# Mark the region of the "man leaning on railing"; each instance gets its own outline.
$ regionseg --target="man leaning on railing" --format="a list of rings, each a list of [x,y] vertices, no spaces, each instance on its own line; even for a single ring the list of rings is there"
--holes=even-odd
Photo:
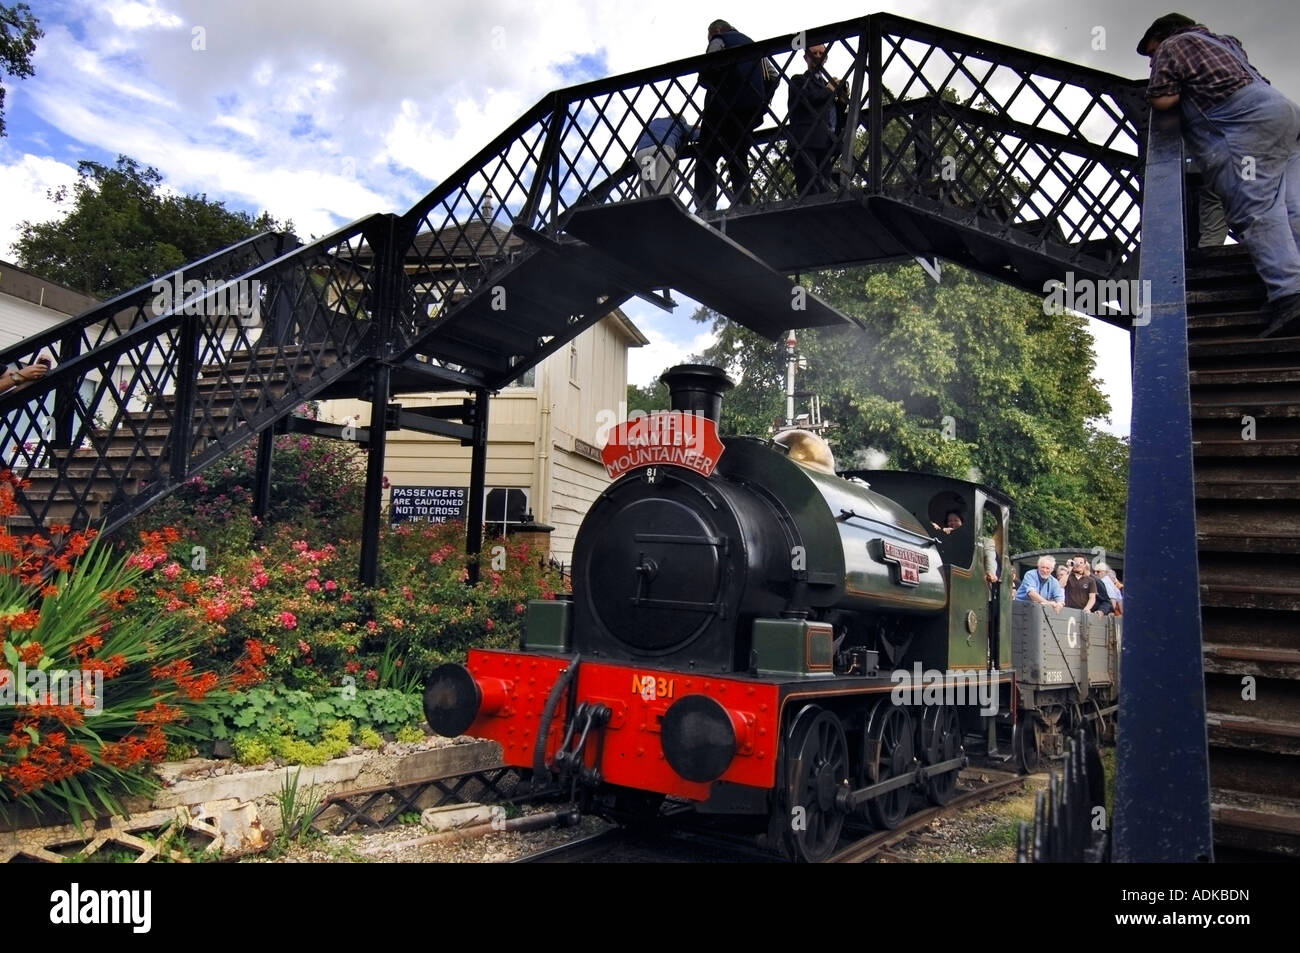
[[[1190,18],[1176,13],[1155,19],[1138,44],[1138,52],[1150,58],[1151,74],[1147,97],[1155,109],[1180,108],[1183,137],[1211,187],[1223,200],[1229,227],[1242,238],[1265,285],[1274,319],[1260,335],[1264,337],[1300,332],[1300,107],[1276,90],[1250,63],[1239,41],[1232,37],[1216,35]]]

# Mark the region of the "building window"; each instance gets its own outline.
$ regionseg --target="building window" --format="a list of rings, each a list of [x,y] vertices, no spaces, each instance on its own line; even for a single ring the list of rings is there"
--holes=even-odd
[[[527,522],[530,516],[528,490],[515,488],[493,488],[486,493],[484,520],[486,536],[498,537],[507,536],[511,528]]]
[[[530,388],[535,386],[536,372],[536,365],[527,369],[524,373],[514,380],[509,383],[506,387],[511,387]]]

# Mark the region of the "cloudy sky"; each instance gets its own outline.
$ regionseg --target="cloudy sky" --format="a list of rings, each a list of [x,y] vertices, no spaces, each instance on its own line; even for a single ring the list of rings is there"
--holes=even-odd
[[[805,22],[792,15],[795,5],[761,1],[704,8],[691,0],[431,0],[28,0],[46,33],[35,51],[35,78],[6,83],[9,136],[0,140],[0,259],[13,260],[10,245],[22,220],[46,221],[57,213],[46,192],[73,181],[79,159],[111,163],[122,153],[159,169],[170,187],[293,221],[300,236],[321,235],[372,212],[404,211],[551,89],[704,52],[707,21],[723,16],[756,40],[884,10],[1134,78],[1144,76],[1147,62],[1133,48],[1150,20],[1168,11],[1168,0],[920,0],[871,6],[838,0],[810,4]],[[1237,0],[1229,22],[1214,1],[1193,0],[1180,10],[1243,40],[1254,64],[1293,98],[1300,97],[1300,66],[1293,52],[1300,16],[1296,0]],[[670,316],[638,304],[629,309],[653,344],[634,353],[631,376],[639,384],[705,343],[685,304]],[[1128,337],[1096,322],[1100,374],[1112,399],[1112,430],[1128,433]]]

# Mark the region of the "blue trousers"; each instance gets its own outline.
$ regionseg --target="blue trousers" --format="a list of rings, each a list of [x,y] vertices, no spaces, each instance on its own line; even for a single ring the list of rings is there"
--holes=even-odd
[[[1184,137],[1212,187],[1224,201],[1228,224],[1248,248],[1271,301],[1287,295],[1300,294],[1300,108],[1268,84],[1257,80],[1208,110],[1202,111],[1185,94],[1180,101]]]

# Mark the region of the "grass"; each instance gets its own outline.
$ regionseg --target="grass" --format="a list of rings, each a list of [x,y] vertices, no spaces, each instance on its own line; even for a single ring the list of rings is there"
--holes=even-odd
[[[1046,778],[1026,777],[1024,789],[1012,795],[973,806],[955,817],[941,821],[935,829],[937,833],[925,837],[920,847],[912,851],[897,849],[898,853],[911,853],[916,861],[931,863],[1014,863],[1021,821],[1032,824],[1037,790],[1046,786]]]

